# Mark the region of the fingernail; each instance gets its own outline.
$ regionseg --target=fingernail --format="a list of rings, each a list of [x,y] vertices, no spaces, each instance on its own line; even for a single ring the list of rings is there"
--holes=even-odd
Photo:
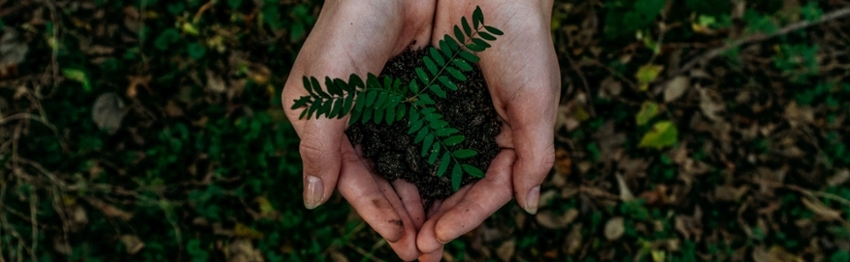
[[[525,208],[528,213],[533,215],[536,214],[538,208],[539,196],[540,186],[538,185],[530,190],[528,194],[526,199]]]
[[[323,199],[323,186],[319,177],[307,175],[304,181],[305,185],[304,200],[304,204],[307,209],[314,209],[322,203]]]

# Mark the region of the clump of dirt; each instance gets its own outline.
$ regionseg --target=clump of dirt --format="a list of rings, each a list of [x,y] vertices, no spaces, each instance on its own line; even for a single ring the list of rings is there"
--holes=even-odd
[[[452,194],[450,173],[438,178],[437,173],[439,161],[434,165],[430,165],[426,158],[421,157],[421,144],[413,142],[416,134],[408,135],[407,117],[401,121],[396,122],[392,125],[368,123],[351,125],[346,133],[352,143],[362,145],[364,156],[373,161],[375,171],[390,181],[401,178],[416,185],[423,200],[430,204],[433,200],[446,198]],[[459,89],[455,91],[447,90],[449,96],[445,99],[435,98],[437,110],[451,126],[458,129],[466,138],[464,142],[451,148],[453,151],[462,148],[477,150],[478,155],[462,161],[477,167],[486,172],[488,166],[499,150],[494,138],[500,131],[500,123],[484,79],[479,68],[475,66],[473,71],[465,73],[468,78],[465,82],[455,81]],[[386,76],[400,78],[404,84],[416,78],[415,67],[424,67],[422,59],[427,53],[426,49],[409,51],[399,55],[388,62],[382,72],[381,77]],[[478,179],[465,175],[461,184],[466,185]]]

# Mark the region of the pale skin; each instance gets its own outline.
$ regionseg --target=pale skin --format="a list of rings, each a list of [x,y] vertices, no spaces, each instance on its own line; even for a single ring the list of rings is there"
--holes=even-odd
[[[519,205],[533,215],[537,211],[539,188],[554,161],[554,125],[560,91],[560,73],[550,33],[552,1],[479,0],[426,1],[418,0],[326,1],[317,22],[297,58],[283,92],[284,109],[302,141],[300,146],[304,167],[304,199],[306,207],[312,209],[328,201],[335,187],[368,224],[387,241],[402,260],[440,261],[444,244],[472,230],[515,196]],[[307,93],[301,83],[301,76],[336,77],[346,79],[349,74],[379,73],[386,61],[409,48],[417,49],[430,42],[435,45],[464,16],[470,17],[476,5],[481,7],[487,24],[500,28],[506,34],[491,44],[492,48],[478,54],[481,58],[480,65],[490,90],[494,105],[503,122],[502,131],[496,139],[502,150],[487,169],[486,178],[462,188],[449,198],[438,202],[426,213],[415,186],[402,180],[390,183],[372,171],[370,161],[362,157],[360,150],[352,146],[343,133],[348,119],[332,120],[325,119],[299,120],[300,109],[290,110],[293,100]]]

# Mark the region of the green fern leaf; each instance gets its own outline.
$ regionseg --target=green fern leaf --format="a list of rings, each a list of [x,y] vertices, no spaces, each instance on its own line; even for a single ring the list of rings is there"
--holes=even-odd
[[[298,99],[295,102],[291,108],[291,110],[294,110],[302,107],[306,105],[312,101],[310,96],[303,96]]]
[[[444,39],[449,47],[449,50],[447,51],[451,52],[460,50],[460,46],[456,40],[452,38],[447,34],[444,37]],[[451,55],[446,55],[449,57],[451,57]]]
[[[466,48],[474,52],[481,52],[487,49],[482,46],[473,43],[469,43],[471,44],[466,45]]]
[[[461,166],[466,173],[474,177],[481,178],[483,178],[485,174],[481,170],[474,166],[466,164],[462,164]]]
[[[468,72],[469,71],[473,70],[473,67],[463,59],[453,59],[452,61],[454,65],[458,67],[460,70]]]
[[[397,108],[396,115],[396,121],[399,121],[403,119],[406,113],[407,106],[404,104],[399,104]]]
[[[424,139],[429,133],[427,128],[423,128],[418,131],[417,135],[414,140],[414,143],[419,143],[423,141]]]
[[[465,50],[462,50],[459,52],[459,56],[463,59],[470,63],[476,63],[480,61],[480,58],[476,55],[469,52]]]
[[[332,104],[330,112],[327,116],[328,119],[336,118],[339,114],[343,106],[344,99],[335,99],[333,103],[331,103],[329,100],[328,104]]]
[[[356,97],[354,103],[354,107],[355,105],[354,111],[357,112],[362,113],[363,110],[366,105],[366,100],[367,94],[366,96],[366,91],[361,91],[356,93]]]
[[[365,88],[365,84],[361,78],[357,75],[355,74],[351,74],[349,77],[348,84],[353,87],[363,89],[361,88]],[[353,92],[356,90],[352,90],[348,92]]]
[[[361,124],[365,124],[369,122],[371,120],[374,110],[370,108],[365,108],[362,115],[361,120]]]
[[[440,152],[440,148],[439,143],[434,143],[431,150],[428,161],[430,165],[434,165],[435,164]]]
[[[492,46],[485,41],[479,38],[473,38],[471,39],[473,43],[480,46],[485,49],[489,48]]]
[[[482,38],[488,41],[495,41],[496,39],[496,37],[486,32],[479,32],[478,35]]]
[[[321,100],[317,100],[315,101],[314,101],[308,110],[309,110],[309,112],[307,116],[307,119],[310,119],[313,115],[315,113],[320,109],[322,105]],[[319,118],[319,114],[316,114],[316,118]]]
[[[486,31],[494,35],[500,36],[504,34],[502,31],[497,28],[489,26],[485,26]]]
[[[310,95],[314,96],[316,95],[312,89],[312,85],[308,77],[307,76],[303,76],[302,79],[303,85]]]
[[[390,108],[394,108],[399,106],[401,102],[402,97],[396,94],[389,94],[388,97],[386,104],[386,107]]]
[[[446,70],[452,76],[456,79],[463,82],[467,80],[467,77],[459,71],[456,69],[451,67],[447,67]]]
[[[472,37],[472,30],[468,21],[466,18],[467,17],[462,17],[462,23],[463,29],[466,35],[470,37]],[[466,41],[459,40],[459,42],[464,42]]]
[[[438,168],[437,175],[438,177],[442,177],[444,175],[448,168],[451,162],[451,157],[449,153],[445,152],[441,158],[439,167]]]
[[[322,90],[320,85],[318,79],[314,77],[311,77],[311,82],[314,88],[314,91],[320,96],[324,98],[330,98],[330,95],[326,93]]]
[[[326,100],[328,101],[324,101],[322,106],[319,110],[320,115],[322,114],[324,114],[327,118],[331,118],[329,115],[331,111],[333,102],[333,100]],[[319,115],[317,115],[317,119],[318,117]]]
[[[431,122],[430,121],[429,127],[436,130],[436,129],[440,129],[444,128],[448,126],[448,122],[445,121],[440,119],[438,119]]]
[[[335,85],[341,89],[343,91],[349,93],[355,91],[355,90],[354,86],[347,83],[343,80],[339,78],[335,78],[333,81]],[[339,94],[342,95],[344,94]]]
[[[435,134],[440,137],[445,137],[459,132],[459,130],[454,128],[440,128],[442,129],[435,130]]]
[[[435,138],[433,134],[428,134],[424,139],[422,148],[420,156],[425,157],[430,150]]]
[[[477,152],[473,150],[467,149],[462,149],[455,151],[452,153],[453,157],[460,159],[464,159],[472,157],[478,154],[477,153]]]
[[[374,107],[375,102],[378,95],[378,92],[374,90],[368,90],[367,88],[366,94],[365,107],[369,108]]]
[[[433,47],[430,47],[429,49],[430,57],[440,66],[445,66],[446,61],[437,49]]]
[[[463,33],[460,28],[456,25],[454,27],[454,35],[458,42],[465,42],[465,37],[463,34]]]
[[[408,134],[412,134],[418,131],[420,131],[425,121],[426,120],[422,119],[414,122],[410,122],[409,127]]]
[[[459,136],[453,136],[443,141],[443,143],[447,146],[454,146],[461,143],[465,140],[465,137],[461,135],[457,135]]]
[[[391,88],[392,86],[393,80],[391,77],[387,76],[385,76],[383,80],[383,84],[382,89],[391,90],[392,90]]]
[[[419,93],[419,87],[416,81],[411,81],[409,85],[410,90],[414,93]]]
[[[481,7],[476,7],[476,9],[474,10],[472,18],[475,28],[479,28],[479,24],[484,24],[484,18],[483,13],[480,8]]]
[[[415,71],[421,82],[425,85],[427,85],[430,81],[429,77],[427,75],[422,68],[417,67],[416,69],[415,67]]]
[[[449,79],[447,76],[441,76],[437,78],[443,85],[453,91],[455,91],[458,89],[457,85],[450,80]]]
[[[308,109],[304,109],[303,111],[302,109],[302,113],[299,115],[299,119],[304,119],[306,117],[309,110]]]
[[[352,110],[351,115],[351,116],[349,119],[348,125],[351,125],[356,124],[362,114],[362,111]]]
[[[376,108],[374,110],[373,119],[373,123],[376,124],[380,124],[381,121],[383,121],[384,114],[384,110],[383,110]]]
[[[341,112],[340,113],[339,118],[341,118],[346,115],[349,114],[352,109],[353,101],[354,103],[355,93],[349,93],[347,97],[345,97]]]
[[[388,125],[392,125],[396,118],[396,108],[392,107],[388,107],[386,110],[385,117],[385,123]]]
[[[415,107],[411,107],[409,111],[409,123],[413,123],[419,120],[420,118],[420,113]]]
[[[388,95],[388,93],[386,92],[379,92],[379,94],[375,103],[373,106],[376,110],[381,110],[385,108],[385,105],[387,101]]]
[[[456,163],[455,163],[453,168],[452,171],[452,179],[451,177],[453,191],[457,191],[459,188],[461,183],[462,175],[462,170],[460,164]]]
[[[446,98],[446,92],[443,90],[437,85],[431,85],[429,88],[431,91],[439,97],[442,98]]]
[[[402,83],[400,79],[396,79],[393,81],[392,90],[396,90],[394,91],[400,93],[403,95],[407,92],[406,91],[401,89],[400,86],[401,88]]]
[[[331,78],[326,76],[325,79],[325,85],[328,91],[328,92],[331,96],[335,96],[342,95],[342,90],[335,84]]]
[[[444,40],[440,40],[439,42],[440,50],[446,57],[451,57],[452,53],[451,55],[452,50],[449,46],[448,42]],[[448,35],[445,36],[448,37]]]
[[[437,75],[438,71],[437,65],[435,63],[430,57],[427,56],[423,58],[424,63],[426,67],[431,74],[432,75]]]
[[[421,102],[423,106],[424,105],[431,105],[435,104],[434,100],[430,98],[431,97],[427,94],[421,94],[418,101],[416,102]]]

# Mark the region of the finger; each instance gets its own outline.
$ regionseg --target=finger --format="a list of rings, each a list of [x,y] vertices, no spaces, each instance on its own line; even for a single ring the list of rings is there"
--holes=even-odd
[[[401,179],[396,179],[392,184],[396,192],[401,200],[404,207],[411,219],[414,227],[417,232],[420,229],[425,220],[425,214],[424,209],[420,195],[415,185]]]
[[[341,143],[341,137],[344,136],[344,123],[339,121],[321,120],[318,119],[304,123],[307,131],[301,135],[301,142],[299,148],[303,163],[303,174],[304,190],[303,195],[305,207],[309,209],[313,209],[324,203],[332,194],[335,186],[339,177],[340,165],[340,151],[344,148],[351,150],[351,143]]]
[[[491,163],[485,178],[475,183],[467,194],[455,205],[438,219],[435,228],[435,236],[437,241],[441,243],[446,243],[472,230],[477,227],[487,218],[500,208],[510,201],[512,197],[511,192],[512,186],[511,181],[512,169],[515,159],[515,153],[511,150],[502,150]]]
[[[355,153],[347,138],[344,138],[342,142],[348,147],[342,146],[342,168],[339,179],[338,190],[343,197],[348,200],[351,205],[360,216],[380,235],[390,243],[400,241],[404,233],[404,227],[400,216],[381,190],[369,171],[365,167]]]
[[[444,247],[440,246],[438,249],[433,252],[425,254],[420,255],[418,259],[421,262],[440,261],[442,258]]]
[[[528,213],[533,214],[537,212],[539,197],[540,186],[551,169],[554,162],[554,108],[544,107],[540,108],[529,108],[541,113],[520,112],[510,118],[517,121],[511,123],[511,130],[513,137],[513,143],[516,154],[516,161],[513,167],[513,188],[517,201]],[[542,115],[544,119],[537,119],[537,121],[529,121],[527,117],[520,117],[523,115]]]
[[[377,183],[385,197],[386,197],[393,208],[399,215],[401,220],[397,222],[403,226],[403,234],[400,240],[393,242],[388,242],[391,247],[402,260],[409,261],[415,260],[420,254],[416,246],[416,242],[417,230],[412,220],[405,210],[405,207],[392,185],[382,177],[373,173],[373,178]],[[418,192],[415,192],[418,196]]]
[[[469,192],[472,187],[471,185],[467,185],[448,198],[439,203],[439,208],[434,212],[428,212],[431,213],[428,219],[419,231],[417,238],[417,246],[420,252],[425,253],[432,253],[442,248],[445,242],[438,242],[436,235],[436,225],[438,220],[453,206],[460,202],[463,197]]]

